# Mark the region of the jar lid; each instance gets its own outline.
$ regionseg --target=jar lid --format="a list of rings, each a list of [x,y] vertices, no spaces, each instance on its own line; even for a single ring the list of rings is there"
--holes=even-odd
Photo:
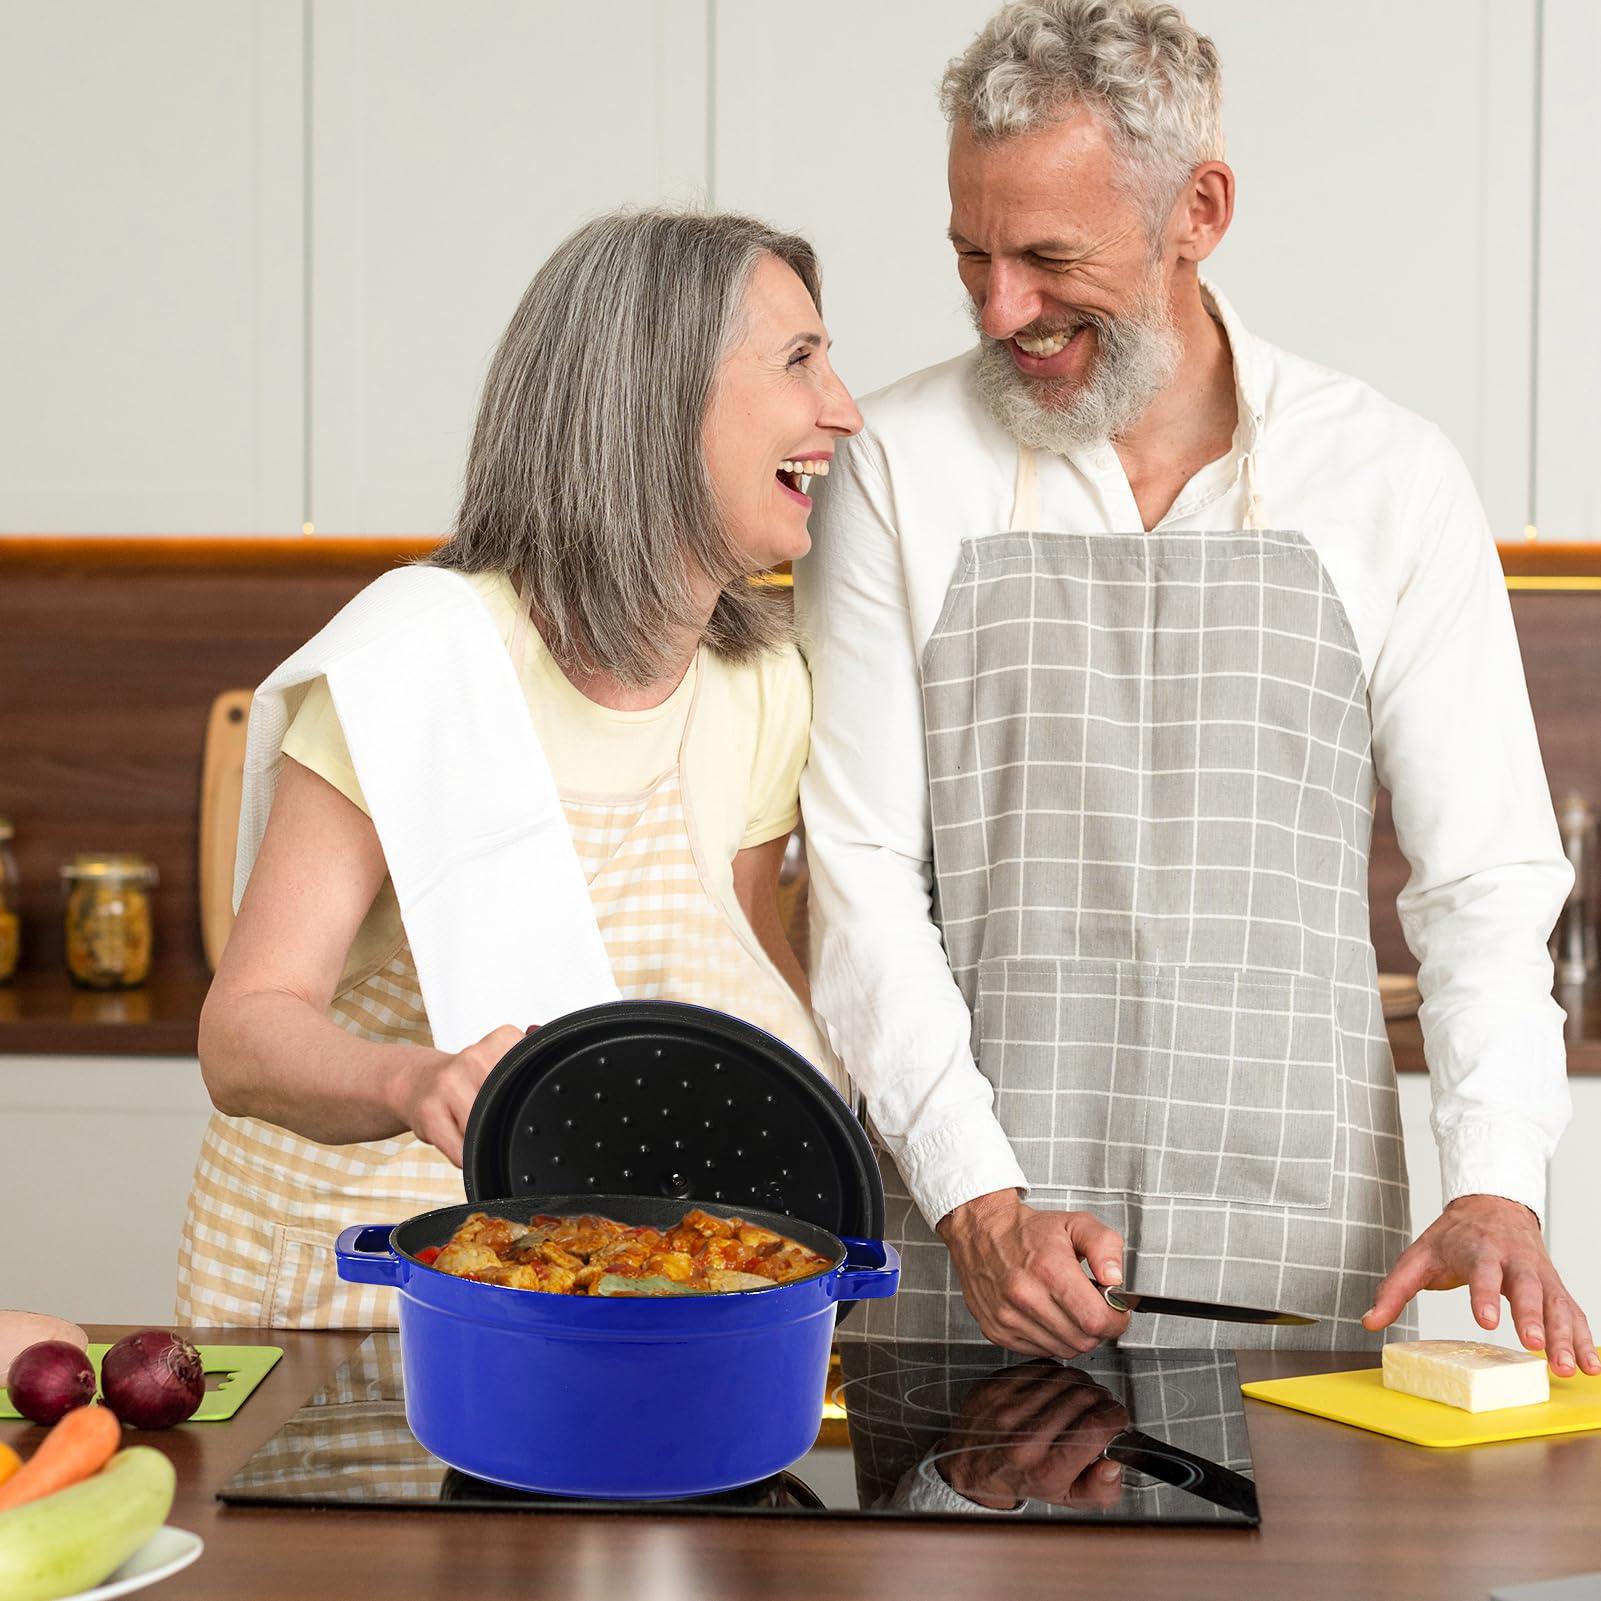
[[[865,1131],[844,1100],[805,1057],[756,1026],[721,1012],[667,1001],[619,1001],[572,1012],[543,1026],[510,1050],[487,1076],[473,1105],[464,1140],[463,1173],[468,1200],[498,1200],[530,1195],[621,1194],[742,1205],[801,1219],[835,1234],[879,1239],[884,1219],[883,1183]]]
[[[78,853],[60,869],[63,880],[97,879],[112,880],[152,886],[158,882],[158,874],[154,864],[138,853]]]

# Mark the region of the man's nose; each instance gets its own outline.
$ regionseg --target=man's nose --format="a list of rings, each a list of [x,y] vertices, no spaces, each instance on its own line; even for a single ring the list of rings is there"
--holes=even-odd
[[[980,315],[981,326],[986,334],[995,339],[1006,339],[1035,320],[1040,312],[1039,297],[1016,272],[1004,263],[992,262],[985,282]]]

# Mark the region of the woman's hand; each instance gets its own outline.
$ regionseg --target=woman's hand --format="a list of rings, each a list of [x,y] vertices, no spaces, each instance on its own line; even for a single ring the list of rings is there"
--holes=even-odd
[[[475,1044],[454,1055],[436,1051],[409,1052],[407,1062],[395,1078],[393,1109],[419,1139],[439,1149],[455,1166],[461,1167],[464,1136],[472,1105],[485,1078],[510,1049],[524,1038],[524,1030],[508,1025],[497,1028]]]

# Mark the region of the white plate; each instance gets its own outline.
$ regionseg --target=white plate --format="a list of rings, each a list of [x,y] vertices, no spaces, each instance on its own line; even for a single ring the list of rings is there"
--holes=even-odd
[[[105,1601],[136,1591],[174,1574],[193,1562],[204,1548],[200,1536],[172,1525],[165,1525],[97,1587],[74,1594],[63,1601]]]

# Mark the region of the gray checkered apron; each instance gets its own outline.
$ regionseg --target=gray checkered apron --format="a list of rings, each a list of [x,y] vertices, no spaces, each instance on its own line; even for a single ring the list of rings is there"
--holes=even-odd
[[[1038,1208],[1092,1211],[1125,1237],[1125,1281],[1148,1293],[1303,1310],[1324,1320],[1303,1330],[1136,1316],[1123,1345],[1375,1347],[1359,1319],[1410,1234],[1397,1090],[1378,997],[1365,884],[1375,782],[1365,671],[1344,609],[1312,546],[1300,533],[1265,530],[1099,534],[1037,532],[1034,457],[1023,451],[1010,530],[968,540],[921,662],[934,848],[934,906],[953,974],[973,1014],[973,1050]],[[979,1338],[944,1251],[884,1153],[888,1237],[903,1253],[900,1294],[862,1307],[841,1334],[944,1341]]]

